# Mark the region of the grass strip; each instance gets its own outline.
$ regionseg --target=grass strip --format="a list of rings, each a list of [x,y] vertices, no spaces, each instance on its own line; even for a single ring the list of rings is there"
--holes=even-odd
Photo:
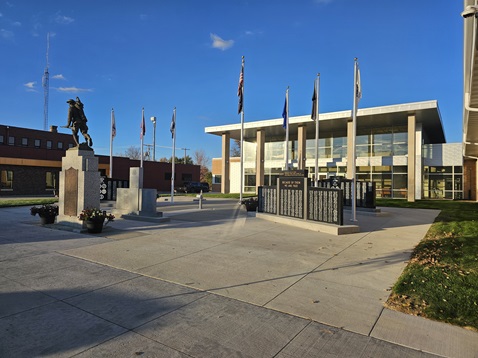
[[[419,201],[412,203],[400,200],[392,201],[379,199],[376,205],[383,206],[435,209],[441,210],[425,237],[415,248],[408,265],[392,289],[392,293],[386,303],[389,308],[407,313],[461,326],[478,331],[478,203],[472,202],[440,201]]]

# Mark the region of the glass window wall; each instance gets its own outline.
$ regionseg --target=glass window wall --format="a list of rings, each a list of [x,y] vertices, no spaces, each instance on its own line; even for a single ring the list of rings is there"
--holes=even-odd
[[[460,166],[424,166],[423,185],[423,197],[427,199],[463,199],[463,168]]]

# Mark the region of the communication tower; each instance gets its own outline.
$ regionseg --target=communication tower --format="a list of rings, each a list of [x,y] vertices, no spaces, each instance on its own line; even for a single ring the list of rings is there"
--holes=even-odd
[[[42,79],[42,84],[44,92],[44,131],[48,130],[48,113],[49,91],[49,55],[50,37],[50,33],[48,33],[47,36],[47,40],[46,61],[46,65],[44,73]]]

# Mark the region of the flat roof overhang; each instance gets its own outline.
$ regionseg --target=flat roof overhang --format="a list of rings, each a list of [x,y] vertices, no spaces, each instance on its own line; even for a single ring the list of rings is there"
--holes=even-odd
[[[357,113],[357,133],[360,129],[393,126],[407,126],[409,114],[415,114],[417,122],[422,124],[422,130],[426,135],[430,143],[444,143],[446,142],[437,100],[377,107],[359,109]],[[285,138],[285,131],[282,126],[283,118],[249,122],[244,122],[244,140],[252,142],[256,141],[257,130],[261,129],[265,130],[266,138],[282,140]],[[320,133],[341,132],[346,134],[347,123],[351,118],[351,110],[337,112],[323,113],[319,114],[319,123]],[[310,118],[310,114],[305,116],[289,117],[289,135],[291,139],[297,138],[299,125],[307,125],[307,133],[314,133],[315,139],[315,122]],[[205,133],[221,136],[225,133],[229,133],[231,139],[240,140],[241,134],[241,123],[208,127],[205,128]]]
[[[476,41],[476,32],[478,20],[473,16],[468,18],[463,19],[464,23],[464,61],[463,65],[464,81],[464,101],[463,124],[463,156],[478,158],[478,53]],[[464,8],[475,4],[475,0],[464,0]]]

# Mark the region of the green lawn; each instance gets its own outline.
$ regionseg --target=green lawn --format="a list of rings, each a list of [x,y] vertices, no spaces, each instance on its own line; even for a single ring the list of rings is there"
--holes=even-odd
[[[444,201],[419,201],[412,203],[402,200],[377,199],[377,206],[388,206],[431,209],[437,209],[441,211],[424,238],[417,246],[408,265],[392,289],[392,293],[387,303],[390,308],[440,321],[478,330],[478,203],[472,202]]]
[[[1,198],[0,203],[0,208],[3,207],[25,206],[37,206],[45,204],[52,204],[58,201],[58,198],[52,198],[54,197],[50,198],[42,198],[34,199],[30,198],[26,199],[20,199],[14,198],[16,199]]]

